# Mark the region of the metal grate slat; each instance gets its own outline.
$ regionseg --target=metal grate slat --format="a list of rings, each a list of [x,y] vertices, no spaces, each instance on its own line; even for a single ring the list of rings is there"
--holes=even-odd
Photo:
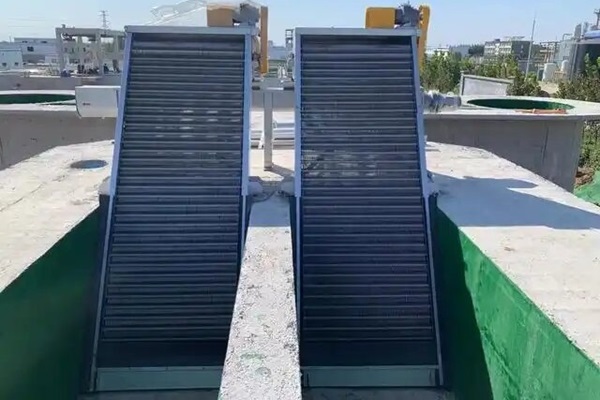
[[[172,33],[130,32],[127,73],[120,140],[115,141],[118,167],[112,196],[101,295],[100,312],[96,335],[95,369],[222,365],[234,305],[245,216],[245,191],[247,144],[244,134],[249,125],[249,101],[245,96],[250,93],[249,36],[244,29],[238,34],[215,35],[191,31]]]
[[[298,58],[299,133],[301,142],[299,157],[300,172],[299,221],[299,296],[303,366],[438,365],[436,328],[430,261],[428,224],[423,190],[418,111],[416,100],[413,36],[369,36],[367,29],[365,35],[301,34]],[[326,346],[334,346],[339,355],[332,360]]]

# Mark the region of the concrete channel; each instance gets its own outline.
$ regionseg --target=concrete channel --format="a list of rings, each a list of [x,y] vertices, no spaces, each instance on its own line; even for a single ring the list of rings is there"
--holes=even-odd
[[[302,398],[312,400],[471,399],[476,400],[537,398],[594,400],[600,388],[600,355],[595,339],[599,334],[597,286],[600,282],[597,242],[600,210],[518,166],[481,150],[433,143],[427,149],[428,161],[438,196],[434,227],[442,309],[442,332],[449,393],[431,390],[400,389],[396,390],[327,389],[305,390]],[[69,168],[75,161],[95,159],[110,162],[112,148],[110,141],[57,148],[0,172],[2,207],[0,223],[16,227],[0,238],[2,253],[16,249],[1,261],[0,321],[5,328],[0,343],[0,374],[7,380],[0,387],[0,398],[64,400],[74,398],[85,317],[85,298],[96,263],[95,249],[99,235],[98,186],[109,175],[109,165],[85,171]],[[275,282],[264,278],[267,271],[252,267],[252,259],[259,260],[274,251],[282,251],[274,261],[290,256],[285,243],[275,243],[267,238],[287,234],[283,222],[288,221],[282,196],[276,189],[273,196],[256,203],[252,218],[258,224],[248,238],[267,247],[254,248],[245,260],[239,300],[240,306],[231,335],[223,385],[238,393],[249,382],[271,394],[260,398],[299,399],[297,352],[292,344],[275,364],[261,364],[270,360],[273,346],[285,346],[296,327],[288,322],[294,305],[285,294],[291,290],[285,266],[276,267],[281,275]],[[218,390],[145,393],[105,393],[92,399],[218,399]],[[259,177],[263,187],[272,190],[285,184],[280,173],[263,171],[262,151],[254,150],[252,175]],[[293,150],[276,149],[272,160],[278,171],[293,169]],[[267,316],[267,329],[251,322],[261,314]],[[288,377],[293,373],[289,386],[276,385],[283,373]],[[258,296],[265,290],[280,293],[276,298]],[[256,375],[266,368],[273,373],[256,380]],[[263,352],[266,357],[243,357]],[[238,320],[241,314],[248,315],[249,321]],[[268,340],[275,342],[264,350]]]
[[[492,153],[467,147],[433,143],[427,147],[427,158],[437,191],[435,241],[442,311],[444,369],[448,375],[448,390],[414,389],[302,389],[294,299],[290,214],[286,201],[294,163],[294,150],[270,147],[270,117],[262,118],[262,110],[255,111],[256,130],[265,126],[266,150],[252,150],[251,159],[255,201],[250,216],[250,225],[220,390],[143,393],[106,393],[85,398],[110,399],[238,399],[333,400],[472,399],[476,400],[538,398],[563,399],[568,392],[579,399],[592,400],[600,388],[597,318],[598,297],[593,293],[599,282],[596,226],[600,217],[600,211],[564,191],[572,189],[571,169],[578,158],[582,121],[598,117],[597,110],[585,104],[575,104],[580,112],[564,118],[473,108],[427,116],[425,122],[429,139],[449,142],[469,140],[472,147],[489,148]],[[0,361],[0,373],[10,378],[10,384],[0,386],[0,398],[38,399],[42,392],[47,400],[74,398],[79,354],[66,355],[83,336],[86,313],[84,302],[97,261],[95,252],[99,236],[98,186],[108,176],[115,119],[80,119],[71,104],[44,104],[0,105],[0,115],[8,117],[1,137],[11,155],[0,172],[4,184],[0,223],[9,227],[26,218],[32,220],[0,239],[1,249],[19,248],[4,259],[0,269],[0,323],[10,327],[0,345],[9,356]],[[258,105],[273,105],[273,120],[288,120],[293,114],[287,101],[257,99]],[[71,168],[75,161],[104,160],[88,171]],[[36,324],[61,327],[42,335],[29,332]],[[31,130],[26,140],[20,137],[18,125],[28,123]],[[47,374],[34,389],[30,385],[33,376]],[[50,301],[65,285],[71,289],[54,302]],[[48,343],[63,343],[49,355]],[[82,144],[45,150],[71,141]],[[508,320],[501,318],[497,305],[502,304]],[[18,245],[26,237],[32,239],[26,248]],[[64,367],[59,374],[54,370],[57,361]],[[555,357],[555,363],[544,363],[545,357]],[[35,369],[31,360],[45,360]],[[28,177],[26,187],[20,187],[21,178]],[[502,320],[513,329],[500,329]],[[51,230],[43,229],[43,224],[57,226]],[[39,294],[34,298],[28,297],[33,289]],[[51,141],[61,131],[60,141]],[[572,273],[575,259],[578,273]],[[507,161],[491,153],[502,154]],[[555,183],[542,179],[524,168]]]

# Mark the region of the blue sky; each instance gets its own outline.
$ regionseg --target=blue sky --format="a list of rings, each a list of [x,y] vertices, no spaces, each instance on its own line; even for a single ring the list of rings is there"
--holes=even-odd
[[[593,10],[600,5],[597,0],[428,0],[433,12],[428,46],[480,42],[503,36],[530,36],[532,17],[537,13],[537,26],[535,40],[557,40],[565,33],[571,33],[578,22],[594,20]],[[0,0],[0,40],[15,36],[53,36],[54,28],[62,23],[83,27],[100,25],[99,10],[108,10],[111,27],[120,29],[123,25],[143,24],[151,19],[150,9],[157,5],[174,3],[178,0]],[[270,9],[270,36],[276,43],[283,43],[284,29],[299,26],[333,26],[338,27],[363,26],[366,6],[395,6],[402,3],[385,0],[262,0]],[[422,4],[413,0],[412,4]]]

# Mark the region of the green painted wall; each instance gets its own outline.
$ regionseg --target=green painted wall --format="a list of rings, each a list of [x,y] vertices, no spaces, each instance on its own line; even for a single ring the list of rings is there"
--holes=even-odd
[[[600,398],[600,370],[576,348],[456,226],[444,213],[438,210],[435,220],[436,264],[445,370],[448,384],[459,400],[595,400]],[[0,294],[0,399],[35,400],[70,400],[76,398],[85,322],[86,295],[90,289],[92,275],[97,255],[98,212],[96,211],[58,242],[54,247]]]
[[[443,336],[442,341],[447,382],[459,400],[595,400],[600,399],[600,369],[568,341],[566,337],[477,247],[443,212],[438,210],[435,220],[436,240],[436,274],[440,303],[440,324]]]
[[[81,359],[85,320],[86,295],[88,291],[97,254],[98,213],[94,212],[63,238],[0,294],[0,400],[69,400],[77,398],[78,376]]]

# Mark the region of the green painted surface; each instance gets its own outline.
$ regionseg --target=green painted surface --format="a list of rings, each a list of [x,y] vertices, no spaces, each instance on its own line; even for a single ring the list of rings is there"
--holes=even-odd
[[[440,305],[440,322],[442,330],[446,372],[448,383],[458,400],[576,400],[596,400],[600,398],[600,369],[573,345],[566,337],[476,246],[443,212],[438,210],[436,217],[437,260],[436,265]]]
[[[0,95],[0,104],[32,104],[43,103],[58,102],[75,101],[75,95],[61,94],[35,93],[17,93],[15,94],[4,94]]]
[[[0,294],[0,399],[23,400],[70,400],[76,398],[85,322],[86,295],[89,289],[97,252],[98,213],[94,212],[63,238],[41,258],[30,266],[24,273]]]
[[[575,188],[574,193],[576,196],[582,199],[595,204],[600,204],[600,171],[596,171],[594,175],[593,181],[584,185]]]
[[[494,98],[490,99],[478,99],[470,100],[466,103],[472,105],[489,108],[506,109],[512,109],[531,110],[535,109],[540,110],[569,110],[574,108],[573,106],[566,104],[553,101],[518,99],[511,99]]]

